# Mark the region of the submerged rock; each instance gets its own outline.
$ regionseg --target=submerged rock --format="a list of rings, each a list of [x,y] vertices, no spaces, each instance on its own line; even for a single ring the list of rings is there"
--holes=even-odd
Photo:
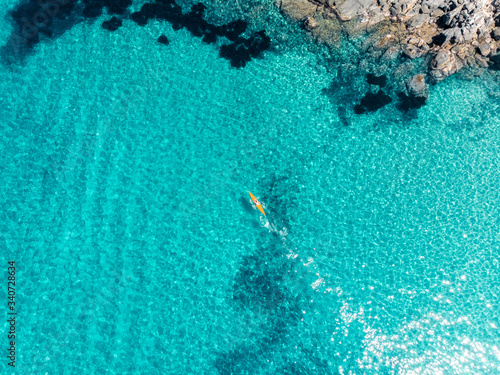
[[[384,36],[376,43],[374,45],[375,48],[382,48],[387,47],[393,44],[396,40],[396,38],[394,34],[387,34]]]
[[[260,31],[247,39],[240,36],[234,43],[227,45],[223,45],[220,50],[220,56],[230,61],[232,66],[238,68],[244,67],[251,59],[260,56],[262,52],[270,48],[270,38],[266,35],[264,31]]]

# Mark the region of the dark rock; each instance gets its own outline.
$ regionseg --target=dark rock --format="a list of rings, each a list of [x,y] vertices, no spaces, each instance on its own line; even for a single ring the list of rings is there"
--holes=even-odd
[[[151,19],[155,19],[158,13],[160,12],[161,4],[155,3],[145,3],[141,8],[140,12],[147,20]]]
[[[204,15],[204,13],[207,8],[203,3],[199,3],[192,6],[191,10],[192,11],[188,14],[192,17],[201,19]]]
[[[63,34],[64,32],[83,20],[84,6],[77,6],[79,0],[66,0],[59,2],[41,2],[38,0],[27,0],[20,1],[18,5],[14,7],[10,13],[10,18],[13,24],[10,36],[6,38],[7,42],[2,48],[2,56],[10,63],[16,60],[23,60],[42,39],[40,38],[55,38]],[[103,6],[101,3],[96,5],[97,13]]]
[[[493,70],[500,71],[500,54],[488,58],[490,63],[489,68]]]
[[[362,114],[368,112],[372,112],[377,110],[392,102],[392,99],[381,90],[379,90],[377,94],[372,94],[374,93],[369,92],[362,98],[360,103],[354,107],[355,114]]]
[[[251,60],[251,56],[247,49],[241,44],[233,43],[233,44],[221,46],[220,52],[220,56],[230,61],[232,66],[238,68],[245,67],[247,62]]]
[[[221,26],[210,24],[204,17],[206,6],[201,3],[193,5],[188,13],[184,14],[181,6],[173,0],[156,0],[142,5],[140,11],[131,13],[129,18],[139,26],[145,26],[149,20],[160,20],[170,22],[175,31],[185,27],[192,35],[202,38],[204,43],[216,44],[218,37],[226,38],[233,43],[221,47],[220,56],[230,60],[232,66],[242,67],[253,58],[260,56],[262,52],[270,48],[270,39],[263,30],[246,39],[241,35],[247,31],[247,23],[242,20],[237,20]],[[10,47],[11,51],[4,47],[3,55],[12,60],[9,55],[17,55],[20,51],[31,50],[40,40],[40,36],[55,37],[63,34],[68,29],[85,18],[95,19],[103,14],[103,9],[106,8],[108,14],[126,14],[133,0],[57,0],[55,7],[51,8],[51,2],[41,4],[39,0],[25,0],[11,12],[14,25],[14,30],[11,36]],[[102,23],[102,27],[113,32],[122,26],[122,20],[116,17],[112,18]],[[168,45],[168,39],[161,35],[157,42]],[[39,11],[41,6],[45,13]],[[35,20],[36,25],[29,20]]]
[[[384,87],[385,86],[387,82],[387,78],[386,75],[376,76],[373,74],[367,74],[366,78],[368,83],[372,85],[376,85],[380,87]]]
[[[118,19],[118,18],[113,16],[111,19],[102,23],[102,27],[107,30],[110,31],[116,31],[118,28],[122,26],[122,20]]]
[[[438,27],[439,27],[446,30],[447,29],[451,28],[450,24],[453,18],[451,17],[449,13],[445,13],[445,14],[438,18],[436,23]]]
[[[433,45],[440,46],[441,46],[446,42],[447,38],[445,34],[441,33],[432,38],[432,41]]]
[[[169,45],[170,42],[169,42],[168,38],[164,35],[162,34],[157,40],[158,43],[165,45]]]

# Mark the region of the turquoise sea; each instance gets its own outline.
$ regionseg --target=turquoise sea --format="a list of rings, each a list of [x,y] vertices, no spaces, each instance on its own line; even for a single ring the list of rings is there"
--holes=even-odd
[[[142,28],[127,19],[115,33],[100,28],[107,15],[77,23],[58,37],[41,41],[22,61],[0,64],[0,130],[1,184],[0,239],[3,329],[0,338],[2,374],[496,374],[500,373],[500,168],[500,79],[492,70],[470,81],[454,76],[432,87],[428,104],[415,112],[403,113],[392,103],[376,112],[356,116],[352,109],[369,86],[358,69],[357,41],[346,40],[334,51],[313,42],[301,28],[288,24],[271,0],[249,3],[207,3],[207,18],[217,25],[242,16],[257,30],[267,29],[273,47],[239,70],[220,57],[218,48],[164,22],[152,21]],[[17,356],[15,370],[7,365],[7,262],[16,260]],[[6,45],[12,28],[8,13],[17,4],[3,1],[0,45]],[[268,216],[261,216],[248,199],[249,190],[262,201]],[[155,41],[162,32],[171,41],[167,47]]]

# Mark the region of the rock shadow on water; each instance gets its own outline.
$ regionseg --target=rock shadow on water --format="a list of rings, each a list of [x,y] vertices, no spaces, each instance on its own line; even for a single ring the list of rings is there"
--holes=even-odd
[[[243,258],[240,267],[235,276],[232,292],[233,307],[242,315],[256,316],[251,340],[246,340],[241,344],[227,351],[216,353],[216,359],[213,365],[220,374],[227,374],[252,373],[259,369],[269,365],[268,360],[272,360],[274,354],[290,336],[291,331],[298,325],[302,317],[302,297],[293,295],[287,286],[287,279],[293,271],[293,263],[287,258],[282,236],[275,232],[264,234],[267,242],[258,248],[254,253]],[[275,174],[271,177],[268,192],[261,198],[275,213],[275,219],[283,220],[287,212],[285,202],[280,201],[279,197],[281,188],[285,188],[283,183],[288,180],[285,176],[279,176]],[[241,201],[246,211],[254,213],[253,209],[247,200],[242,197]]]
[[[214,366],[220,374],[228,374],[251,373],[258,369],[269,365],[268,360],[272,359],[273,354],[289,336],[292,329],[301,321],[301,310],[298,298],[293,296],[286,288],[283,275],[289,267],[283,260],[278,237],[268,246],[260,249],[258,253],[251,256],[245,257],[235,279],[233,287],[233,300],[236,304],[236,308],[244,314],[246,310],[251,310],[255,314],[265,316],[255,328],[253,335],[256,339],[247,341],[229,351],[217,353]]]
[[[336,107],[337,111],[340,121],[343,126],[349,126],[351,122],[348,109],[350,103],[352,103],[355,99],[355,92],[349,89],[350,82],[349,84],[340,74],[340,79],[333,80],[329,87],[322,89],[322,93],[327,96],[331,103]]]
[[[240,268],[236,275],[233,287],[233,300],[243,307],[259,308],[269,312],[271,312],[287,300],[286,291],[283,286],[284,275],[290,271],[291,267],[282,255],[284,253],[279,235],[272,233],[272,242],[267,246],[262,247],[257,253],[243,258]]]

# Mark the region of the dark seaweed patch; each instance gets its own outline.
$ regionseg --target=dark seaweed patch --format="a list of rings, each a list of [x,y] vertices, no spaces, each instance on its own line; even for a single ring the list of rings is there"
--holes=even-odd
[[[411,109],[417,109],[425,105],[426,103],[426,97],[417,97],[408,95],[402,92],[397,95],[398,96],[400,100],[399,104],[397,106],[399,110],[406,112],[410,110]]]
[[[221,26],[217,26],[209,23],[203,18],[206,6],[201,3],[193,5],[189,13],[183,15],[181,7],[171,0],[162,0],[161,2],[149,3],[144,4],[140,11],[132,14],[131,19],[139,25],[144,27],[150,19],[159,19],[167,21],[171,23],[174,30],[185,28],[194,36],[201,37],[204,43],[212,44],[216,43],[218,37],[224,37],[234,43],[226,45],[222,45],[220,49],[220,56],[230,61],[232,66],[239,68],[243,67],[253,58],[257,57],[264,51],[270,48],[270,39],[265,33],[265,31],[261,31],[248,38],[244,38],[241,36],[247,29],[247,23],[242,20],[237,20]]]
[[[363,113],[376,111],[379,109],[392,102],[391,97],[386,94],[380,89],[377,94],[372,94],[374,93],[369,92],[361,99],[361,103],[356,105],[354,108],[356,114],[363,114]]]
[[[160,44],[167,45],[170,43],[168,39],[165,35],[161,35],[157,40]]]
[[[386,75],[376,76],[373,74],[367,74],[366,78],[368,83],[374,85],[376,85],[380,87],[384,87],[385,86],[387,82],[387,78]]]
[[[270,38],[265,33],[265,31],[260,31],[253,36],[247,39],[243,38],[238,38],[235,42],[228,45],[223,45],[220,50],[220,56],[231,61],[231,66],[238,68],[244,67],[251,59],[258,56],[270,47]]]
[[[112,17],[110,20],[103,22],[102,27],[107,30],[110,31],[115,31],[120,27],[122,26],[122,20],[121,20],[116,17]]]
[[[41,40],[41,36],[48,38],[54,38],[60,36],[66,30],[85,19],[94,19],[102,15],[105,8],[109,14],[126,15],[129,8],[132,4],[132,0],[49,0],[45,2],[38,0],[30,0],[17,6],[11,13],[15,31],[11,35],[8,43],[2,50],[3,55],[10,63],[15,59],[22,60]],[[224,25],[218,26],[211,24],[203,18],[207,6],[201,3],[193,5],[188,13],[184,14],[181,7],[173,0],[157,0],[153,2],[143,4],[139,11],[131,13],[128,17],[139,26],[145,26],[149,20],[161,20],[171,23],[174,30],[185,28],[194,36],[202,38],[203,43],[215,44],[219,37],[225,38],[233,43],[221,47],[220,56],[230,61],[233,67],[244,67],[248,61],[258,56],[264,51],[270,48],[270,39],[263,30],[247,38],[241,36],[247,29],[247,23],[242,20],[237,20]],[[123,21],[113,16],[110,20],[103,22],[102,27],[107,30],[114,31],[121,27]]]

